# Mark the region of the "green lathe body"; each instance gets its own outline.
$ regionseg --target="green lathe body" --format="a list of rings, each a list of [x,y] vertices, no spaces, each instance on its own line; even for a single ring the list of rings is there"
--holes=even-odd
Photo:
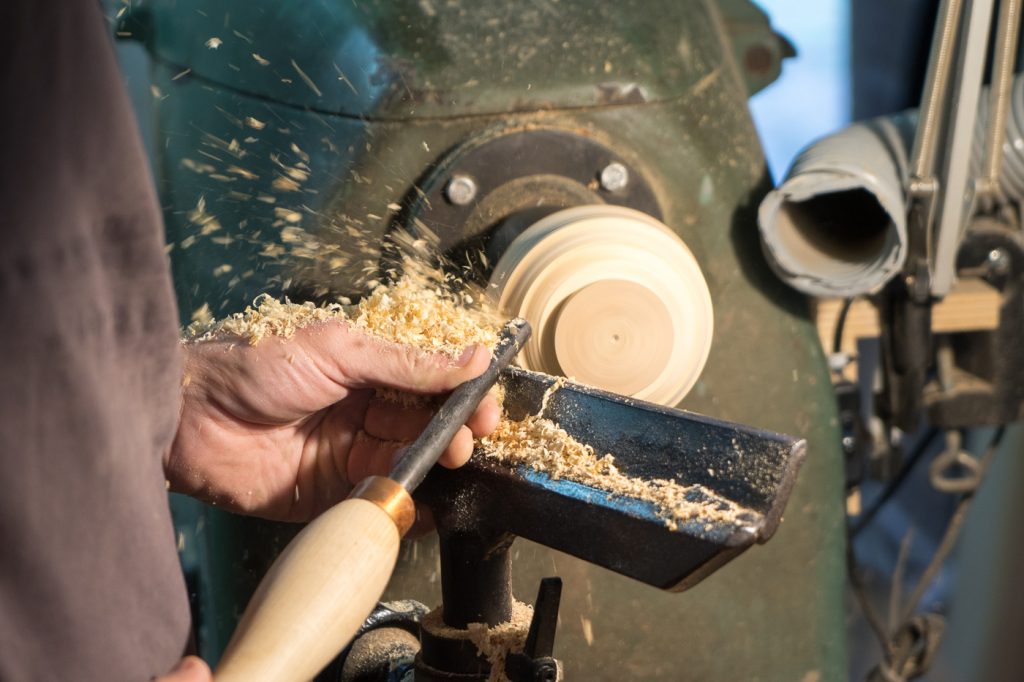
[[[703,375],[681,406],[713,416],[807,437],[810,451],[778,534],[682,595],[665,593],[520,539],[514,547],[514,592],[530,600],[540,577],[557,573],[566,582],[555,651],[571,680],[813,681],[845,679],[842,475],[835,410],[828,374],[804,300],[775,279],[762,259],[755,221],[756,207],[771,183],[745,100],[778,73],[779,49],[764,18],[746,2],[721,3],[671,0],[458,2],[447,0],[299,2],[271,0],[156,0],[131,10],[121,31],[145,43],[152,57],[158,120],[157,170],[183,323],[205,303],[216,317],[240,310],[261,292],[298,294],[287,229],[299,213],[299,226],[329,246],[353,234],[366,241],[383,240],[394,210],[452,149],[495,130],[541,128],[572,132],[598,141],[642,170],[668,224],[694,252],[709,285],[715,310],[713,348]],[[186,538],[201,654],[215,662],[261,574],[295,530],[175,499],[180,530]],[[406,541],[387,598],[414,598],[432,606],[440,600],[436,539]],[[316,280],[334,294],[350,293],[356,285],[353,265],[334,264]],[[288,168],[304,170],[295,188],[287,183]]]

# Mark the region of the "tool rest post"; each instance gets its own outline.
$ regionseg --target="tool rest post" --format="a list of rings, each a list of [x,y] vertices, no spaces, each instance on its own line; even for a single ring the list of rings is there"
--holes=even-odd
[[[511,570],[510,549],[514,536],[505,532],[485,533],[447,533],[442,530],[440,534],[440,550],[443,614],[445,625],[465,630],[469,623],[484,623],[491,626],[510,621],[512,615]]]

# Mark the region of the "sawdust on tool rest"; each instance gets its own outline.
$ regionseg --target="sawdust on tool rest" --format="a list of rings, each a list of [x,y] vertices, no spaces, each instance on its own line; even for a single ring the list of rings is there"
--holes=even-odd
[[[474,644],[482,657],[490,663],[491,669],[487,682],[508,682],[508,678],[504,671],[504,662],[508,653],[522,651],[525,644],[533,614],[533,607],[513,599],[510,621],[490,627],[482,623],[470,623],[467,629],[452,628],[443,622],[443,611],[440,607],[427,614],[421,621],[421,626],[427,631],[437,636],[452,639],[468,640]]]
[[[546,391],[537,414],[515,421],[502,417],[494,433],[477,441],[483,456],[511,465],[522,465],[546,474],[555,480],[566,479],[601,490],[613,495],[632,498],[652,503],[669,529],[677,530],[681,523],[696,520],[706,523],[745,525],[755,520],[756,513],[721,496],[701,484],[683,485],[672,479],[645,479],[624,474],[616,465],[614,456],[608,454],[598,455],[592,446],[580,442],[550,419],[541,417],[552,394],[564,385],[563,379],[556,382]]]

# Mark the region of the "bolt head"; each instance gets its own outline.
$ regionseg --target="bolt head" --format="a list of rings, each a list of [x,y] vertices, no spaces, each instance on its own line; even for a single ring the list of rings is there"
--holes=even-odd
[[[599,178],[601,187],[607,191],[613,192],[622,190],[627,187],[629,180],[629,174],[628,170],[623,164],[616,162],[612,162],[603,168],[600,173]]]
[[[987,263],[992,273],[998,275],[1004,275],[1009,272],[1011,264],[1009,255],[1003,248],[995,248],[990,251],[987,256]]]
[[[449,181],[445,188],[445,196],[453,205],[463,206],[467,205],[475,199],[478,189],[476,184],[471,176],[459,174],[461,175],[454,175]]]

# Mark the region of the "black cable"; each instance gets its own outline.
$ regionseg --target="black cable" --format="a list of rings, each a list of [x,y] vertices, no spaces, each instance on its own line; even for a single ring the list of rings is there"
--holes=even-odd
[[[832,352],[837,353],[841,352],[844,329],[851,306],[854,301],[854,297],[845,298],[838,314],[833,336]]]
[[[872,506],[859,517],[856,522],[851,525],[849,532],[851,539],[856,537],[874,518],[881,509],[900,488],[931,445],[941,432],[937,429],[931,428],[927,434],[919,441],[896,476],[876,499]]]
[[[914,646],[913,640],[905,642],[905,646],[898,646],[895,640],[908,625],[912,625],[917,605],[947,559],[959,536],[976,492],[976,488],[963,494],[936,550],[903,608],[902,622],[889,632],[867,595],[854,550],[854,529],[849,529],[847,539],[847,571],[853,593],[859,603],[869,625],[884,652],[883,661],[879,668],[890,671],[906,679],[922,674],[927,667],[934,652],[935,641],[932,645],[931,654],[914,663],[907,669]],[[982,483],[1005,433],[1005,425],[1001,425],[996,430],[985,452],[980,459],[978,486]],[[934,437],[934,432],[924,439],[915,450],[914,455],[887,491],[894,491],[926,449],[928,444]],[[872,514],[892,495],[883,493],[884,497],[872,509]],[[927,628],[921,631],[927,636]],[[927,654],[928,642],[924,642]],[[937,636],[941,636],[941,628]]]

